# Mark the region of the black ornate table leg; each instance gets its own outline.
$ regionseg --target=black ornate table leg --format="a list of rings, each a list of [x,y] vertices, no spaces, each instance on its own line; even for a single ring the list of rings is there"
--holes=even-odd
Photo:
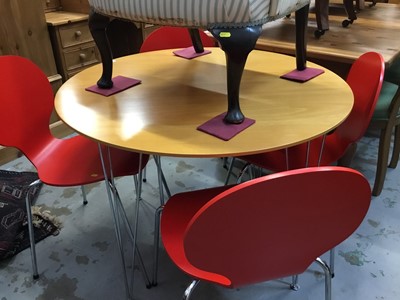
[[[99,50],[101,56],[103,68],[103,72],[100,79],[98,80],[97,84],[99,88],[109,89],[113,87],[112,76],[112,59],[113,59],[111,50],[107,36],[106,31],[107,26],[110,22],[110,18],[106,16],[97,13],[92,9],[89,15],[89,28],[95,42]]]
[[[188,29],[192,42],[192,43],[196,53],[200,53],[204,52],[204,47],[203,47],[200,35],[199,30],[194,28],[190,28]]]
[[[241,79],[245,64],[249,53],[254,49],[256,42],[262,31],[262,26],[251,26],[243,28],[217,29],[208,29],[218,41],[226,56],[227,77],[228,111],[224,119],[225,122],[235,124],[241,124],[244,120],[244,116],[240,109],[239,100],[239,94]]]
[[[306,63],[307,59],[306,55],[307,45],[307,35],[306,35],[308,20],[309,9],[309,5],[307,5],[296,11],[295,15],[296,37],[296,66],[297,70],[301,71],[306,68]]]

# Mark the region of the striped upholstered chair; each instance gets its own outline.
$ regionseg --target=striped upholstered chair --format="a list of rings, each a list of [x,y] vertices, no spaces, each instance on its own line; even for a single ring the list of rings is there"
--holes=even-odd
[[[295,12],[296,24],[296,54],[297,62],[296,68],[301,71],[306,68],[306,49],[305,34],[307,25],[310,0],[89,0],[91,11],[89,21],[89,26],[94,39],[100,51],[103,65],[103,73],[97,84],[102,88],[109,88],[113,87],[112,76],[112,56],[107,39],[106,28],[110,21],[114,18],[159,25],[187,27],[191,33],[194,47],[198,53],[203,51],[197,28],[207,29],[218,41],[227,58],[228,111],[225,118],[227,123],[241,123],[244,119],[239,104],[239,88],[242,74],[248,54],[252,51],[265,23],[284,17]]]

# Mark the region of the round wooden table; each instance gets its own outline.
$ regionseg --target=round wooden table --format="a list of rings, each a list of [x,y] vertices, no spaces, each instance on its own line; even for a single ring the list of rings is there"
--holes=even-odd
[[[165,156],[196,157],[221,157],[253,154],[282,148],[302,143],[328,132],[340,124],[348,116],[353,104],[353,95],[348,85],[337,75],[326,69],[325,73],[304,83],[300,83],[281,79],[280,76],[295,69],[295,58],[269,52],[254,50],[249,55],[243,75],[240,90],[240,103],[242,111],[247,118],[256,119],[255,123],[228,141],[225,141],[195,129],[201,124],[227,110],[225,54],[218,48],[209,48],[213,53],[189,60],[174,55],[171,50],[167,50],[142,53],[115,59],[113,74],[140,79],[143,83],[108,97],[84,90],[95,84],[102,70],[100,64],[82,71],[70,79],[58,90],[55,100],[55,109],[61,119],[77,132],[102,143],[140,152]],[[323,68],[309,62],[308,67]]]

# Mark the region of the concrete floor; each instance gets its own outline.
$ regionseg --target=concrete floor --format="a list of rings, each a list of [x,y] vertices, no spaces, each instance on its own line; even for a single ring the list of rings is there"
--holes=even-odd
[[[59,236],[51,236],[37,244],[40,278],[36,281],[32,280],[29,248],[9,260],[0,262],[0,300],[57,300],[126,299],[119,256],[117,249],[112,217],[105,191],[105,187],[102,183],[91,185],[88,190],[89,205],[83,207],[79,188],[56,188],[44,186],[36,204],[48,209],[62,221],[63,227]],[[400,229],[399,176],[400,168],[388,171],[384,190],[380,196],[373,198],[369,212],[360,228],[348,239],[337,248],[336,265],[336,275],[333,281],[333,299],[340,300],[391,300],[400,299]],[[288,288],[290,277],[233,290],[221,288],[211,284],[201,283],[195,291],[192,300],[208,299],[217,300],[235,299],[270,300],[319,300],[324,298],[324,280],[318,265],[312,265],[309,270],[299,278],[301,287],[299,291],[293,291]],[[172,193],[223,184],[226,173],[221,159],[196,159],[162,158],[163,168]],[[163,251],[161,251],[158,286],[149,289],[145,287],[141,273],[136,269],[133,287],[134,299],[153,300],[164,300],[181,299],[184,290],[191,279],[179,271],[170,261]],[[147,168],[147,182],[143,184],[143,200],[140,204],[140,228],[138,236],[140,250],[147,268],[151,270],[154,212],[158,202],[158,191],[154,163],[150,161]],[[372,136],[362,138],[353,167],[360,171],[373,183],[378,140]],[[132,178],[118,179],[117,184],[128,214],[132,216],[134,208]],[[4,169],[20,171],[32,171],[33,169],[25,159],[21,158],[1,167]],[[129,255],[129,243],[127,243],[126,252]]]

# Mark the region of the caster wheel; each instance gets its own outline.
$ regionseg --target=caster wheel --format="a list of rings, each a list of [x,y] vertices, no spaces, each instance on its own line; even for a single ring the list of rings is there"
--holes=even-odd
[[[291,16],[291,14],[286,15],[286,18],[290,18]]]
[[[342,23],[342,27],[344,27],[345,28],[349,26],[350,23],[351,25],[351,21],[348,20],[344,20]]]
[[[325,30],[315,30],[314,33],[315,38],[319,39],[323,34],[324,36]]]

